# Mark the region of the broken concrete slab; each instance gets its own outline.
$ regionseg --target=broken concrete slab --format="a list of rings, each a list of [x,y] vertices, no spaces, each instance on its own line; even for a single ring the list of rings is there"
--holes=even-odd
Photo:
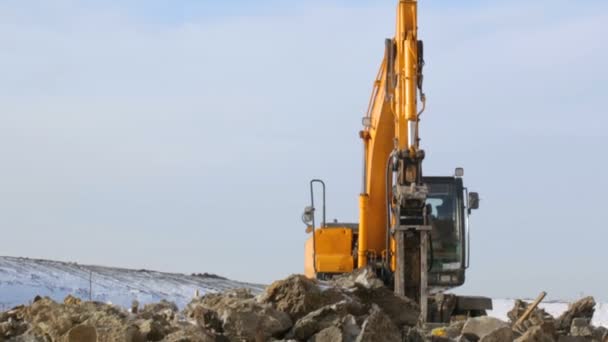
[[[555,342],[552,336],[545,333],[541,326],[534,326],[529,329],[521,336],[515,339],[516,342]]]
[[[382,282],[370,268],[366,267],[366,268],[357,269],[350,273],[344,274],[336,277],[331,280],[330,283],[333,286],[346,289],[355,287],[358,285],[368,289],[375,289],[382,288],[386,285]]]
[[[317,282],[302,275],[293,275],[283,280],[275,281],[259,296],[258,300],[260,303],[269,304],[278,310],[286,313],[290,316],[292,320],[296,321],[307,314],[324,306],[336,303],[345,299],[344,295],[334,289],[322,289]]]
[[[462,330],[462,335],[466,337],[471,340],[480,340],[497,330],[507,328],[511,331],[511,326],[507,323],[496,318],[485,316],[479,317],[469,318],[465,323]]]
[[[362,286],[358,286],[351,293],[365,305],[371,309],[371,305],[377,305],[382,311],[388,315],[395,325],[399,327],[404,326],[416,326],[420,317],[420,308],[414,301],[402,296],[399,296],[389,289],[385,287],[374,289],[369,289]]]
[[[319,331],[327,328],[331,326],[340,326],[343,319],[350,316],[353,320],[355,315],[359,315],[364,312],[363,307],[360,303],[351,300],[349,301],[344,300],[338,303],[326,306],[310,313],[300,319],[294,324],[293,331],[293,336],[298,339],[302,340],[306,340]],[[352,322],[349,318],[350,323],[356,325],[356,321]]]
[[[572,323],[570,329],[570,335],[574,336],[591,337],[593,336],[593,329],[591,326],[590,319],[581,317],[577,317],[572,319]]]
[[[308,341],[313,342],[344,342],[344,337],[341,329],[335,326],[331,326],[322,330],[310,338]]]
[[[557,318],[556,323],[556,328],[560,333],[565,334],[569,333],[574,318],[581,318],[592,319],[595,309],[596,302],[593,297],[585,297],[575,302],[570,304],[565,312]]]
[[[479,342],[498,342],[513,341],[513,332],[510,327],[506,326],[504,326],[496,329],[487,334],[480,338]]]
[[[374,304],[368,317],[363,324],[359,335],[356,340],[357,342],[374,341],[397,342],[401,342],[402,336],[400,331],[390,318],[390,317],[385,314],[379,306]]]
[[[195,315],[196,307],[199,306],[216,312],[219,319],[222,323],[221,329],[225,335],[238,339],[238,338],[248,340],[250,339],[261,338],[267,339],[281,335],[292,327],[292,321],[289,315],[272,307],[271,305],[260,303],[252,296],[242,293],[230,291],[222,294],[211,294],[195,299],[189,304],[184,312],[188,316]]]

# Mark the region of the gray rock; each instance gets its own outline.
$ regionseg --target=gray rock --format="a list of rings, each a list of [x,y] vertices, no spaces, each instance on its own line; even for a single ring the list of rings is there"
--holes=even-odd
[[[572,336],[560,335],[558,338],[557,342],[590,342],[590,339],[586,338],[587,337],[576,336]]]
[[[273,336],[279,335],[287,331],[292,325],[291,320],[287,314],[276,310],[270,307],[263,307],[255,303],[253,299],[249,299],[244,302],[237,303],[233,306],[220,309],[218,311],[220,318],[223,322],[223,329],[226,335],[232,336],[245,339],[258,339],[261,337],[265,340]]]
[[[365,288],[370,289],[376,289],[385,287],[383,281],[379,279],[376,275],[374,271],[369,268],[364,268],[360,269],[357,269],[350,273],[339,276],[331,280],[331,283],[335,286],[348,289],[349,288],[353,288],[359,285]]]
[[[507,323],[496,318],[485,316],[479,317],[469,318],[465,323],[462,330],[462,334],[471,340],[482,339],[496,330],[507,327],[510,331],[510,325]]]
[[[259,295],[258,302],[268,304],[280,311],[287,313],[293,321],[296,321],[309,313],[325,306],[339,302],[347,298],[335,289],[321,289],[318,285],[316,281],[309,279],[302,275],[293,275],[283,280],[277,281],[270,285],[263,294]]]
[[[294,324],[293,331],[294,337],[300,340],[306,340],[318,332],[331,326],[341,326],[343,319],[349,315],[358,314],[362,311],[362,306],[358,302],[350,301],[341,301],[341,302],[323,307],[323,308],[316,310],[303,317]],[[356,321],[354,323],[356,326]]]
[[[310,342],[340,342],[344,341],[344,337],[341,329],[335,326],[331,326],[324,329],[319,332],[309,339]]]
[[[246,340],[267,340],[273,337],[278,337],[291,328],[292,322],[289,316],[285,313],[277,310],[268,305],[260,303],[252,296],[243,293],[230,292],[222,294],[210,294],[197,299],[193,300],[184,311],[185,316],[192,316],[198,311],[197,307],[199,306],[205,309],[215,311],[222,324],[222,329],[225,335],[235,340],[241,339]]]
[[[569,332],[572,325],[572,320],[575,318],[583,318],[592,319],[595,309],[595,301],[593,297],[585,297],[578,301],[570,304],[567,310],[561,315],[557,318],[556,322],[556,326],[557,330],[563,334]]]
[[[405,297],[396,295],[393,291],[385,287],[373,289],[369,289],[357,284],[356,289],[351,293],[371,310],[372,305],[377,305],[393,322],[397,327],[408,326],[416,326],[420,316],[420,310],[418,305],[413,301]]]
[[[592,328],[590,323],[590,319],[577,317],[572,319],[572,322],[570,330],[570,335],[574,336],[578,336],[589,337],[593,336],[593,328]]]
[[[354,342],[361,331],[361,329],[358,325],[354,316],[349,314],[345,316],[342,320],[341,325],[343,336],[343,340],[346,342]]]
[[[514,340],[517,342],[553,342],[554,340],[552,336],[545,333],[541,326],[534,326],[529,329],[521,336]]]
[[[492,331],[484,336],[478,341],[482,342],[505,342],[512,341],[514,340],[513,336],[513,332],[510,327],[506,326],[507,327],[501,327]]]
[[[400,331],[391,320],[377,305],[373,305],[369,316],[362,325],[361,332],[355,341],[360,342],[366,342],[368,341],[373,342],[377,341],[380,342],[402,342],[402,337]]]
[[[604,327],[598,327],[594,329],[593,334],[593,339],[596,341],[604,342],[608,342],[608,329]]]

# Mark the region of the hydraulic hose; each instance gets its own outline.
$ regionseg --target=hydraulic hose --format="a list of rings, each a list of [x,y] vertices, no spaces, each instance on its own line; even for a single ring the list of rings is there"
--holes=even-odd
[[[385,185],[386,197],[386,234],[385,249],[386,253],[385,258],[386,258],[387,268],[390,269],[390,240],[391,218],[390,193],[390,183],[389,179],[391,175],[393,154],[392,152],[387,160]]]

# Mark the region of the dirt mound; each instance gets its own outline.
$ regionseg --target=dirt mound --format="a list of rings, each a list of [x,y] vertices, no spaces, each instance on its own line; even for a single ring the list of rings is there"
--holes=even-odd
[[[308,313],[324,306],[336,303],[347,298],[336,288],[330,288],[322,289],[316,281],[309,279],[302,275],[293,275],[285,279],[277,281],[271,284],[259,298],[259,302],[270,305],[275,308],[288,314],[293,320],[297,320],[304,316]]]
[[[38,298],[29,306],[20,306],[0,315],[0,341],[165,341],[269,341],[282,339],[300,341],[396,341],[402,339],[402,331],[416,324],[419,313],[418,307],[407,299],[398,297],[388,290],[378,285],[379,281],[364,271],[359,271],[350,276],[342,277],[334,282],[319,282],[297,275],[275,282],[262,294],[255,296],[246,290],[233,290],[218,294],[210,294],[193,299],[181,313],[175,304],[165,301],[147,305],[140,309],[135,301],[128,311],[112,305],[84,301],[72,296],[67,296],[63,303],[58,303],[48,298]]]
[[[591,297],[571,305],[570,309],[556,320],[541,310],[535,311],[521,324],[515,327],[510,323],[487,317],[470,318],[442,326],[422,324],[418,322],[420,311],[417,305],[409,299],[397,296],[383,285],[371,272],[360,270],[327,282],[320,282],[297,275],[275,282],[262,294],[255,296],[247,290],[234,290],[195,298],[180,312],[175,304],[166,301],[145,305],[142,309],[135,301],[129,310],[108,304],[85,301],[69,295],[61,304],[47,298],[37,297],[31,305],[16,307],[0,314],[0,341],[62,341],[73,342],[122,341],[133,342],[156,341],[180,342],[193,341],[314,341],[318,342],[341,341],[345,342],[374,341],[510,341],[515,339],[521,342],[536,341],[577,340],[608,342],[608,329],[592,327],[589,323],[595,303]],[[519,319],[528,306],[519,300],[508,316],[514,321]]]

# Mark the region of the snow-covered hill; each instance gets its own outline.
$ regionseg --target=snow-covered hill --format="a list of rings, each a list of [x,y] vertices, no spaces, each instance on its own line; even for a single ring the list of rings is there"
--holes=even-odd
[[[168,273],[144,270],[134,270],[97,266],[80,265],[73,263],[10,257],[0,257],[0,311],[20,304],[29,303],[36,295],[47,296],[59,301],[69,294],[88,299],[90,285],[92,285],[92,298],[98,301],[109,302],[123,306],[130,307],[132,300],[137,300],[142,304],[159,301],[165,299],[175,302],[178,306],[183,307],[191,300],[197,290],[202,295],[209,292],[220,292],[227,289],[236,288],[250,288],[254,293],[262,291],[265,286],[234,281],[212,275],[191,275]]]

